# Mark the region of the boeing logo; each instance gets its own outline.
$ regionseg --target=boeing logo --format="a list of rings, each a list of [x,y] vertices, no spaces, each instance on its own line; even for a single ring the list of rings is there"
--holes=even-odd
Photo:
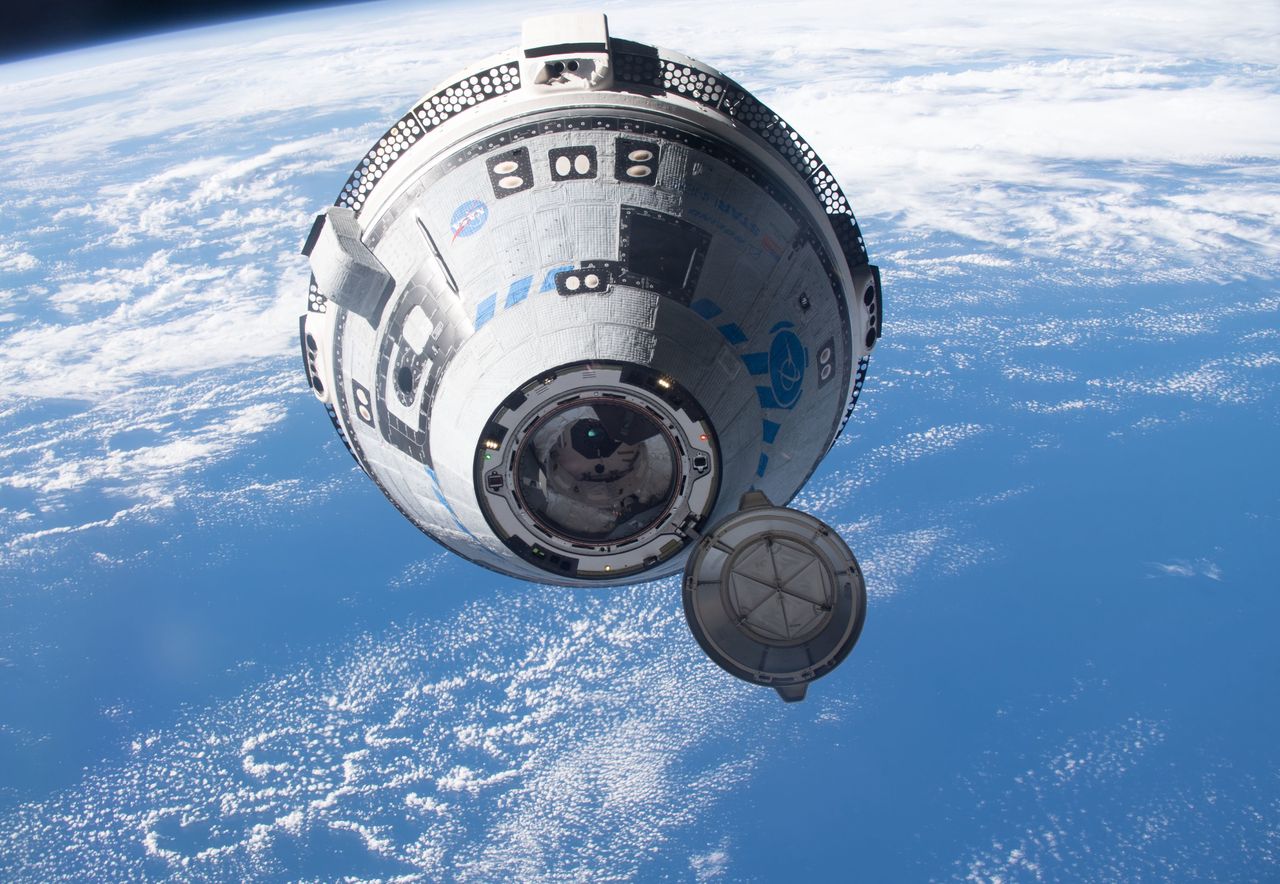
[[[805,370],[806,355],[800,339],[791,331],[782,328],[775,336],[771,344],[769,354],[769,372],[773,395],[778,407],[789,408],[794,405],[800,394]]]

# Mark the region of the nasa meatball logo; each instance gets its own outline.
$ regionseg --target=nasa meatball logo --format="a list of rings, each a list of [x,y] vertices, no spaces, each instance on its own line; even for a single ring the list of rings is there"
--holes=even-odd
[[[771,344],[769,354],[769,373],[774,398],[779,408],[791,408],[799,398],[805,371],[806,354],[800,339],[792,332],[784,328],[778,331]]]
[[[484,202],[477,200],[469,200],[456,208],[451,218],[450,225],[453,235],[452,239],[471,236],[478,232],[484,226],[488,216],[488,208]]]

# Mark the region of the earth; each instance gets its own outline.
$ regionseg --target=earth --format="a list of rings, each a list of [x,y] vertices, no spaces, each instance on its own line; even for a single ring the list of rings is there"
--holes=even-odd
[[[304,384],[295,337],[307,290],[301,239],[371,142],[424,92],[466,64],[515,44],[527,4],[411,4],[337,8],[155,36],[0,66],[0,865],[3,880],[1016,880],[1275,879],[1280,876],[1280,468],[1280,8],[1273,2],[1201,3],[751,4],[661,1],[641,7],[605,2],[613,33],[686,51],[740,80],[811,140],[845,187],[885,281],[886,329],[849,428],[794,504],[837,526],[865,567],[871,603],[856,651],[796,705],[733,679],[705,659],[688,633],[673,580],[608,590],[566,590],[511,581],[452,557],[415,531],[356,469]]]

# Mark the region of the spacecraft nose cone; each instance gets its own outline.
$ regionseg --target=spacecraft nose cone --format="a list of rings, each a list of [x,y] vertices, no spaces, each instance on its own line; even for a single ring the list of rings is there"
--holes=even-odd
[[[714,526],[699,543],[686,564],[683,588],[684,607],[689,627],[705,652],[722,668],[741,679],[776,688],[787,702],[803,699],[807,684],[837,666],[855,645],[865,619],[866,595],[864,579],[854,556],[832,528],[810,515],[787,508],[773,506],[761,492],[750,492],[743,496],[742,509]]]

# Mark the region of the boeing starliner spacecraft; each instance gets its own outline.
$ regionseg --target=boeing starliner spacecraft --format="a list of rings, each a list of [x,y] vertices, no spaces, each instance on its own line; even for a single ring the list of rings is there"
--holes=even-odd
[[[603,15],[557,15],[524,22],[521,47],[466,69],[412,107],[367,153],[305,239],[313,278],[300,335],[307,379],[357,463],[407,519],[446,548],[478,564],[517,578],[567,586],[615,585],[683,573],[683,608],[696,641],[724,670],[794,700],[849,653],[863,625],[867,596],[859,565],[835,531],[812,516],[786,507],[842,432],[857,399],[882,325],[881,286],[848,203],[826,165],[789,125],[727,76],[682,54],[612,37]]]

